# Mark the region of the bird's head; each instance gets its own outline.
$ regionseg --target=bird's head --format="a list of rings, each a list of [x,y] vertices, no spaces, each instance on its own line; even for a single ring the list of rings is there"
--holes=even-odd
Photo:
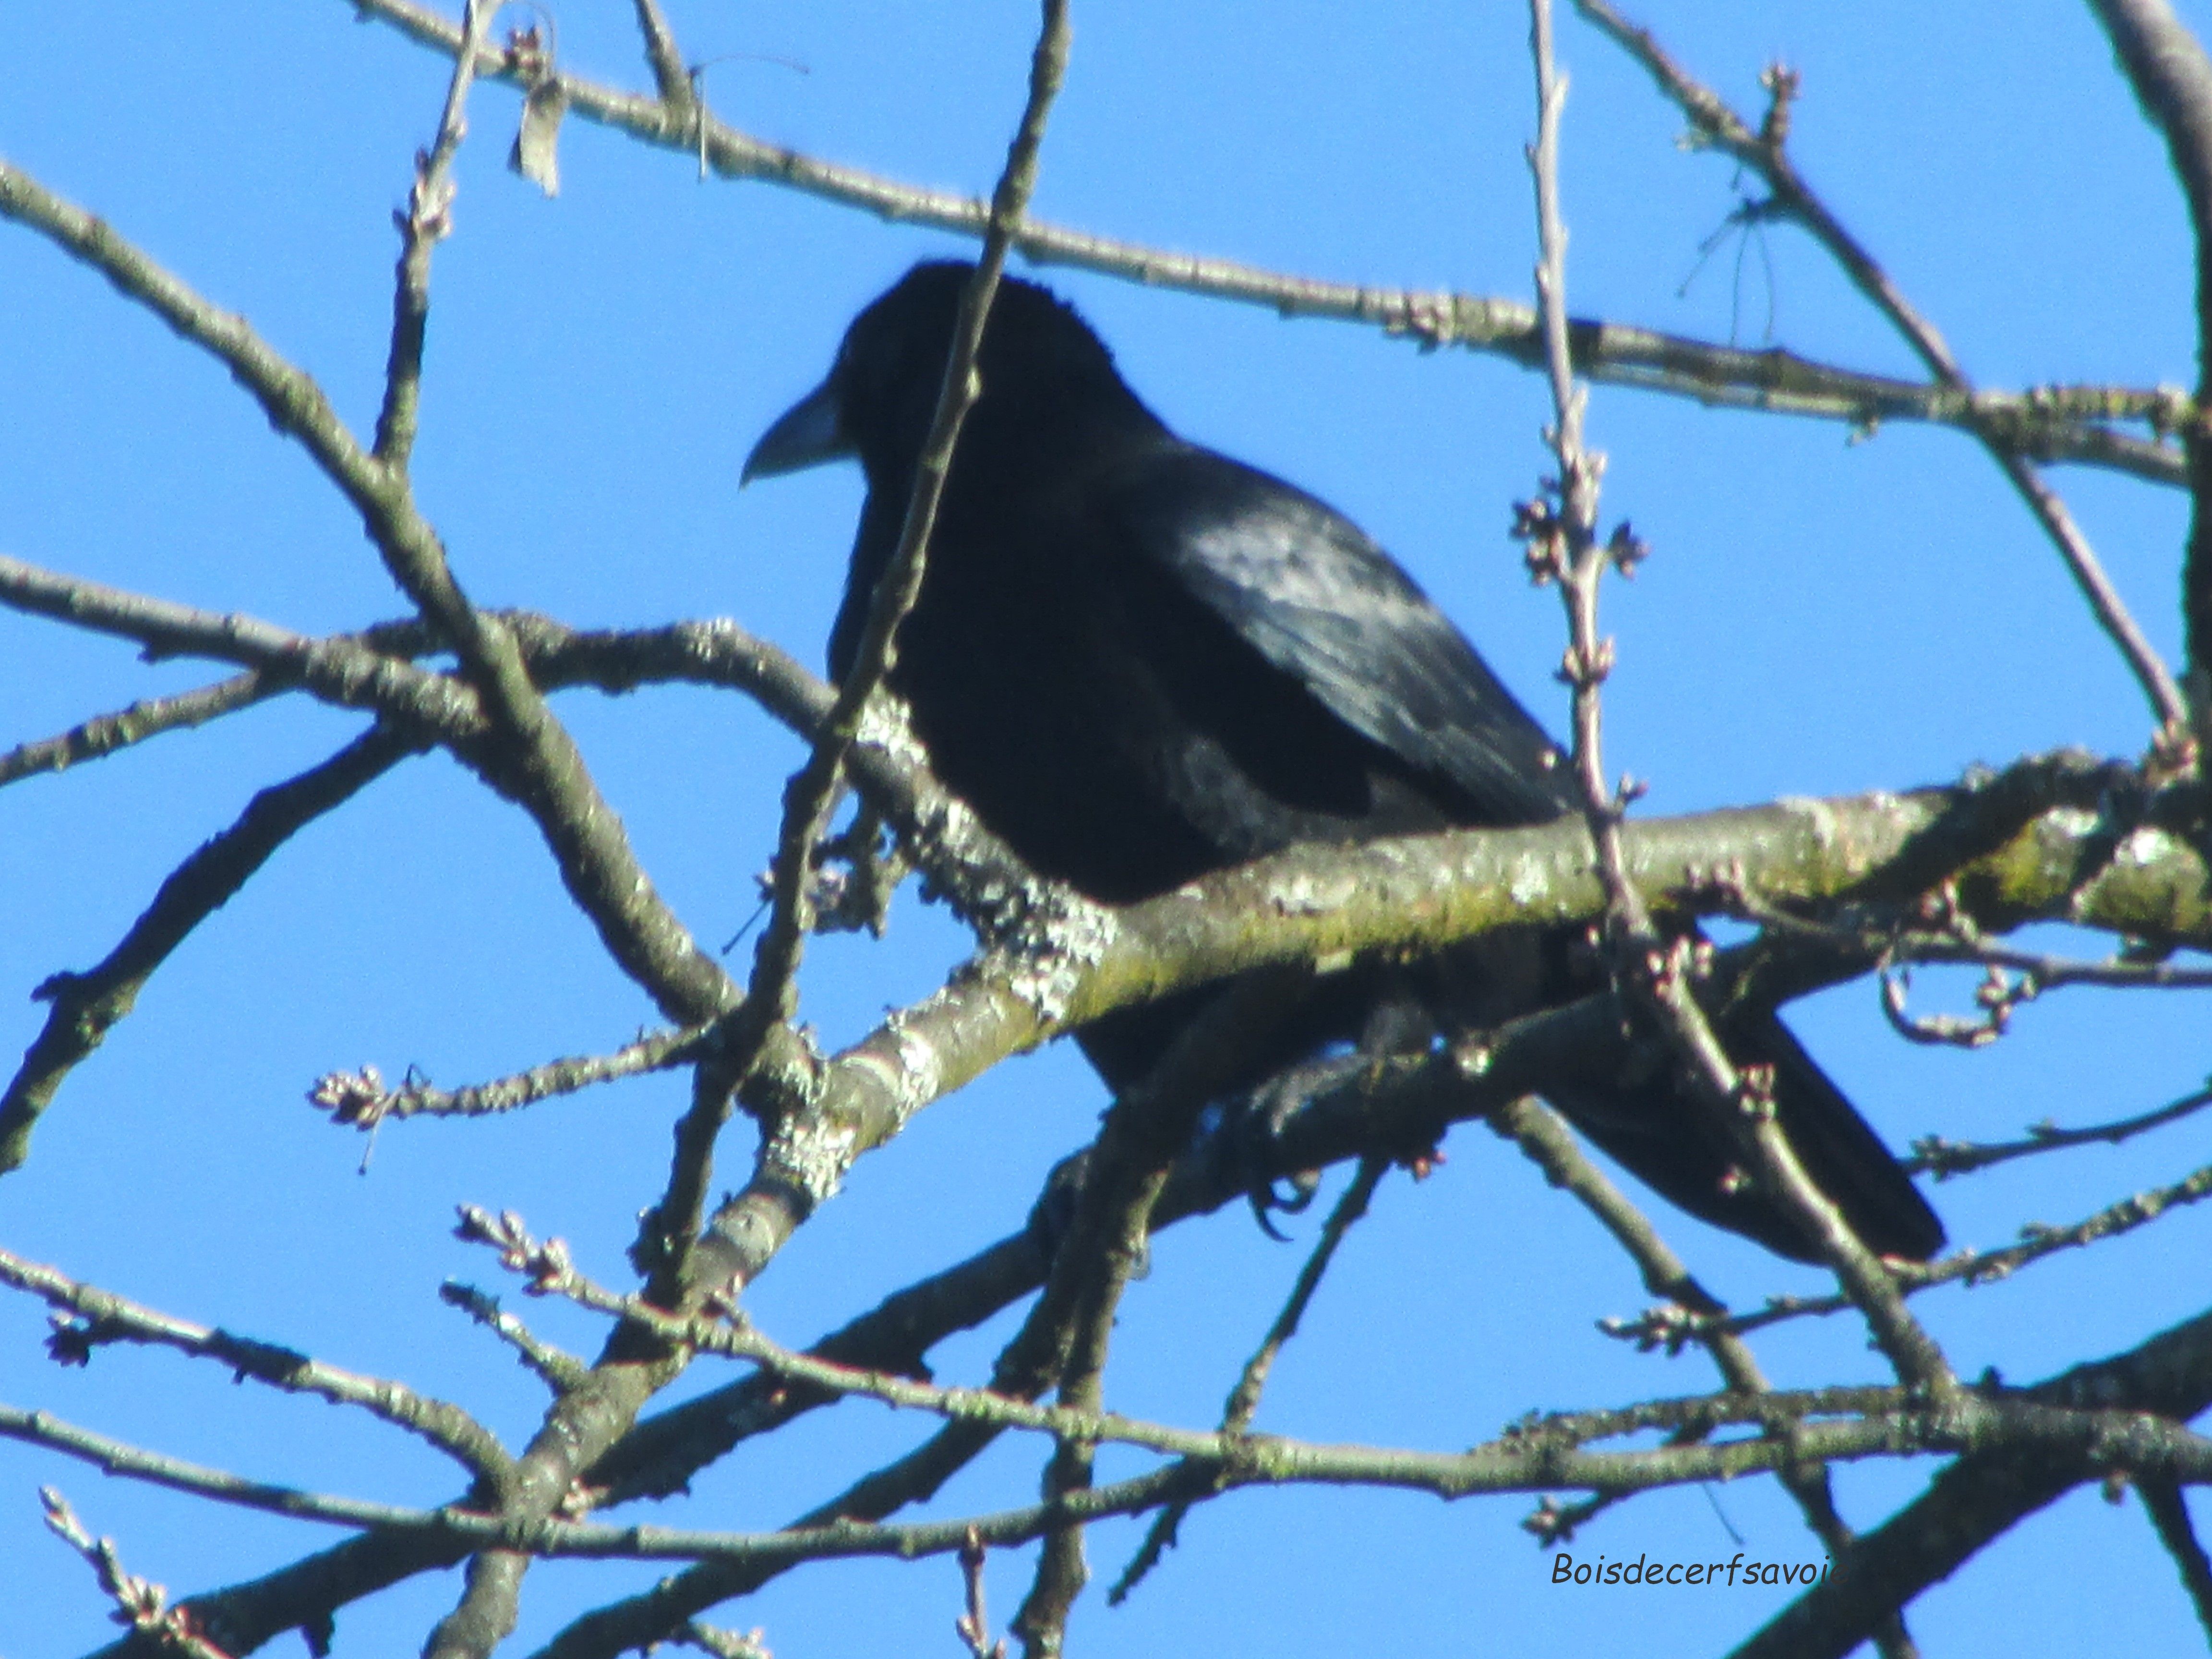
[[[860,313],[848,328],[827,378],[769,428],[745,461],[742,481],[791,472],[836,459],[859,459],[871,482],[896,487],[910,477],[939,398],[964,290],[974,270],[967,262],[935,261],[919,264]],[[1107,386],[1133,405],[1104,344],[1073,310],[1038,284],[1008,276],[998,286],[978,362],[986,418],[1051,422],[1054,411],[1082,406],[1081,389]]]

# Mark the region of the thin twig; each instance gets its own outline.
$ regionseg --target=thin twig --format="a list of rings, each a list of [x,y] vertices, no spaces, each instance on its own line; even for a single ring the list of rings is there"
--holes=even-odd
[[[2164,137],[2190,210],[2196,260],[2200,401],[2212,381],[2212,60],[2166,0],[2092,0],[2092,4],[2145,112]],[[2193,511],[2181,586],[2191,696],[2196,701],[2199,744],[2212,744],[2212,449],[2201,419],[2183,428]]]
[[[241,316],[219,309],[122,237],[106,222],[47,191],[27,173],[0,159],[0,215],[23,224],[99,274],[183,337],[212,354],[256,401],[276,432],[295,438],[357,506],[381,492],[384,471],[371,453],[361,447],[312,378],[283,358]]]
[[[319,1079],[308,1093],[309,1103],[331,1112],[332,1121],[368,1130],[388,1120],[416,1116],[478,1116],[506,1112],[602,1084],[677,1067],[694,1059],[693,1048],[711,1028],[704,1025],[648,1033],[609,1054],[562,1058],[510,1076],[451,1091],[440,1090],[411,1075],[395,1088],[386,1086],[380,1073],[371,1066],[352,1073],[333,1073]]]
[[[1579,12],[1637,61],[1689,118],[1698,137],[1759,175],[1773,196],[1772,213],[1786,215],[1803,226],[1830,253],[1943,385],[1971,400],[1972,384],[1936,327],[1913,307],[1868,250],[1847,229],[1799,174],[1785,149],[1786,119],[1770,118],[1756,131],[1715,94],[1684,72],[1645,31],[1629,22],[1605,0],[1574,0]],[[2098,621],[2136,678],[2170,744],[2181,743],[2189,731],[2186,705],[2168,669],[2133,618],[2057,492],[2048,485],[2003,428],[1971,421],[1963,423],[1978,437],[2052,541]],[[1796,89],[1795,76],[1778,69],[1768,78],[1778,108],[1784,112]]]
[[[233,896],[293,835],[349,799],[402,761],[428,746],[422,739],[380,723],[315,768],[257,793],[234,823],[199,847],[165,878],[151,902],[104,959],[88,971],[56,973],[34,993],[51,1005],[50,1015],[0,1097],[0,1175],[19,1167],[27,1158],[32,1130],[71,1071],[100,1046],[107,1031],[131,1012],[143,985],[193,930]]]
[[[289,688],[260,672],[251,672],[185,692],[135,702],[124,710],[98,715],[52,738],[26,743],[0,755],[0,787],[105,757],[163,732],[194,727],[258,702]]]
[[[2192,400],[2173,388],[2039,387],[2019,393],[1960,391],[1814,362],[1781,349],[1746,350],[1608,320],[1576,319],[1571,328],[1577,370],[1593,380],[1650,389],[1705,404],[1834,420],[1862,430],[1887,421],[1921,420],[1971,428],[1983,422],[2009,431],[2024,454],[2114,468],[2170,486],[2184,483],[2183,457],[2166,437],[2195,418]],[[1013,246],[1025,258],[1303,317],[1322,318],[1376,327],[1425,346],[1455,346],[1500,355],[1526,368],[1541,369],[1544,351],[1535,310],[1516,299],[1322,281],[1100,236],[1030,219]],[[698,112],[678,121],[661,100],[568,74],[560,78],[578,113],[638,140],[699,158],[725,177],[773,182],[881,217],[980,237],[987,216],[972,197],[920,188],[768,143]],[[423,46],[449,56],[457,50],[459,33],[450,19],[414,0],[347,0]],[[527,86],[523,71],[489,55],[479,58],[478,75]],[[2143,421],[2154,435],[2142,439],[2112,429],[2107,421]]]
[[[875,587],[855,656],[806,765],[789,786],[775,866],[773,912],[759,945],[746,999],[745,1027],[791,1016],[798,959],[812,922],[809,856],[825,832],[842,782],[846,760],[869,705],[894,664],[897,629],[918,598],[925,571],[929,539],[966,416],[982,390],[975,367],[1005,261],[1034,187],[1044,125],[1064,73],[1068,35],[1065,0],[1046,0],[1042,29],[1033,56],[1028,100],[993,198],[983,250],[963,290],[948,358],[930,424],[920,453],[896,550]]]
[[[2134,1483],[2161,1541],[2176,1565],[2188,1595],[2209,1640],[2212,1640],[2212,1564],[2197,1534],[2179,1484],[2166,1477],[2147,1475]]]
[[[395,474],[405,474],[417,429],[423,354],[429,307],[429,272],[434,246],[451,233],[453,204],[457,188],[452,176],[453,165],[466,131],[465,103],[497,0],[464,0],[461,50],[458,52],[434,140],[428,151],[418,152],[406,211],[394,216],[402,235],[402,251],[396,271],[394,312],[383,400],[376,427],[374,451],[377,461]]]
[[[1919,1138],[1912,1142],[1912,1157],[1905,1163],[1908,1172],[1931,1171],[1938,1181],[2025,1157],[2090,1144],[2118,1145],[2135,1136],[2193,1115],[2212,1103],[2212,1085],[2191,1092],[2148,1112],[2100,1124],[2064,1129],[2045,1120],[2028,1127],[2025,1138],[2012,1142],[1988,1143],[1956,1142],[1936,1134]]]
[[[1356,1175],[1338,1200],[1293,1284],[1288,1297],[1225,1401],[1220,1428],[1224,1434],[1242,1433],[1250,1426],[1275,1359],[1297,1330],[1324,1273],[1349,1228],[1365,1213],[1379,1181],[1390,1166],[1389,1158],[1370,1155],[1363,1158]],[[1176,1542],[1180,1527],[1193,1504],[1181,1498],[1166,1505],[1152,1522],[1139,1549],[1108,1593],[1108,1605],[1120,1605],[1157,1564],[1165,1549]]]
[[[2083,1248],[2105,1238],[2135,1231],[2173,1211],[2212,1198],[2212,1165],[2203,1166],[2172,1183],[2121,1200],[2069,1226],[2058,1227],[2033,1223],[2023,1227],[2021,1243],[1984,1250],[1961,1250],[1929,1265],[1907,1264],[1896,1270],[1904,1292],[1909,1296],[1940,1285],[1960,1283],[1971,1287],[2006,1279],[2019,1269],[2068,1249]],[[1722,1324],[1733,1333],[1744,1334],[1794,1318],[1830,1316],[1854,1305],[1844,1296],[1773,1297],[1761,1310],[1729,1316]],[[1607,1322],[1608,1334],[1640,1340],[1646,1321]],[[1699,1334],[1694,1315],[1686,1320],[1667,1319],[1668,1326],[1685,1325],[1679,1335],[1668,1334],[1667,1340],[1686,1340]]]
[[[1531,0],[1539,106],[1539,137],[1530,158],[1535,180],[1541,259],[1536,274],[1540,304],[1545,316],[1555,422],[1549,436],[1559,464],[1556,512],[1540,501],[1522,510],[1532,573],[1559,585],[1571,632],[1563,672],[1573,692],[1573,760],[1607,902],[1607,929],[1621,976],[1656,1016],[1685,1063],[1702,1105],[1750,1152],[1753,1167],[1796,1216],[1866,1316],[1877,1341],[1902,1376],[1942,1395],[1957,1387],[1942,1352],[1910,1313],[1880,1261],[1850,1231],[1832,1203],[1808,1179],[1775,1121],[1772,1098],[1736,1071],[1689,990],[1684,951],[1658,935],[1631,876],[1621,847],[1620,822],[1630,790],[1615,793],[1605,779],[1599,689],[1612,666],[1613,646],[1597,634],[1596,607],[1600,578],[1607,565],[1626,566],[1644,551],[1625,529],[1602,544],[1596,535],[1597,489],[1603,460],[1584,451],[1581,430],[1587,393],[1575,382],[1566,329],[1565,233],[1557,194],[1557,134],[1565,88],[1553,71],[1549,0]]]
[[[659,0],[635,0],[635,12],[647,56],[661,100],[679,120],[691,109],[696,97],[690,74]]]
[[[453,1457],[473,1474],[495,1473],[507,1467],[507,1455],[495,1436],[459,1407],[421,1395],[395,1382],[332,1367],[294,1351],[165,1315],[9,1252],[0,1249],[0,1283],[36,1296],[68,1316],[56,1319],[48,1346],[60,1364],[88,1364],[95,1350],[114,1341],[157,1345],[217,1363],[240,1380],[249,1378],[285,1392],[308,1395],[356,1407],[416,1436]]]
[[[536,1336],[523,1322],[501,1307],[498,1299],[474,1286],[449,1280],[440,1287],[440,1300],[463,1311],[514,1349],[520,1362],[542,1380],[556,1395],[579,1386],[589,1373],[586,1363]]]
[[[447,1511],[370,1502],[252,1480],[227,1470],[158,1453],[76,1425],[46,1411],[25,1411],[0,1403],[0,1437],[67,1455],[118,1476],[220,1503],[291,1518],[355,1528],[435,1528]],[[478,1516],[478,1534],[494,1531]]]
[[[137,1634],[151,1638],[162,1654],[179,1656],[179,1659],[230,1659],[220,1648],[203,1637],[188,1607],[168,1606],[165,1587],[126,1571],[112,1540],[91,1537],[60,1492],[49,1486],[40,1490],[47,1526],[93,1567],[100,1588],[116,1605],[112,1617]]]

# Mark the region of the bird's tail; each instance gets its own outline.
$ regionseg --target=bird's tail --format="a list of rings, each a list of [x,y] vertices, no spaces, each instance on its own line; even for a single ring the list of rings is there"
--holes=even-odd
[[[1744,1174],[1739,1151],[1691,1093],[1670,1054],[1656,1041],[1635,1045],[1624,1069],[1595,1066],[1583,1079],[1554,1081],[1543,1092],[1580,1132],[1663,1198],[1702,1219],[1751,1238],[1795,1261],[1818,1260],[1818,1249],[1789,1205]],[[1258,1091],[1272,1078],[1337,1042],[1357,1042],[1367,1051],[1390,1022],[1377,1016],[1402,1006],[1451,1010],[1450,1028],[1477,1030],[1535,1007],[1570,1001],[1601,983],[1564,935],[1526,933],[1478,939],[1413,972],[1368,970],[1330,975],[1297,992],[1297,1008],[1222,1068],[1237,1091]],[[1711,1012],[1716,1032],[1737,1066],[1771,1066],[1778,1121],[1806,1173],[1875,1253],[1917,1261],[1930,1259],[1946,1242],[1942,1224],[1880,1138],[1769,1008],[1743,1004]],[[1121,1091],[1145,1079],[1219,990],[1210,986],[1109,1015],[1083,1029],[1079,1041],[1110,1086]]]
[[[1737,1066],[1771,1066],[1777,1120],[1808,1176],[1836,1206],[1858,1237],[1876,1254],[1925,1261],[1946,1243],[1943,1226],[1885,1144],[1771,1009],[1747,1006],[1715,1018],[1716,1032]],[[1625,1079],[1609,1087],[1580,1086],[1553,1091],[1553,1102],[1583,1134],[1669,1201],[1708,1222],[1754,1239],[1785,1256],[1802,1261],[1817,1260],[1817,1249],[1794,1212],[1777,1194],[1741,1176],[1741,1158],[1692,1098],[1675,1065],[1662,1060],[1642,1079]]]

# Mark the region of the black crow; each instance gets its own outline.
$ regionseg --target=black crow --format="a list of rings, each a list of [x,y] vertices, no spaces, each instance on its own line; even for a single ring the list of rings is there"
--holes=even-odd
[[[1091,327],[1043,287],[1008,277],[999,289],[979,359],[981,397],[969,414],[939,507],[918,601],[903,623],[891,678],[940,778],[1033,866],[1106,903],[1128,902],[1295,843],[1551,821],[1577,809],[1561,756],[1540,727],[1402,569],[1345,517],[1285,482],[1177,437],[1138,398]],[[850,670],[876,585],[895,550],[970,266],[921,264],[853,321],[827,379],[766,433],[744,466],[747,480],[849,456],[860,461],[868,489],[828,659],[836,677]],[[1882,1144],[1770,1011],[1732,1017],[1723,1033],[1738,1062],[1775,1065],[1780,1120],[1808,1172],[1875,1251],[1925,1260],[1943,1243],[1942,1226]],[[1644,1077],[1559,1091],[1556,1101],[1584,1133],[1678,1206],[1795,1258],[1811,1254],[1799,1224],[1771,1196],[1729,1176],[1734,1160],[1665,1066]],[[1474,948],[1425,981],[1434,1018],[1457,1025],[1568,1000],[1598,982],[1556,936]],[[1253,1057],[1247,1080],[1359,1035],[1409,983],[1404,970],[1363,969],[1322,980],[1273,1050]],[[1079,1038],[1108,1085],[1120,1090],[1144,1077],[1207,992],[1097,1021]]]

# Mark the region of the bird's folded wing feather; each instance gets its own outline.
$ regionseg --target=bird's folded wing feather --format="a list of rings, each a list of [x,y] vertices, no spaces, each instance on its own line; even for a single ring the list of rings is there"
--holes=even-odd
[[[1181,585],[1275,667],[1297,678],[1333,714],[1411,766],[1448,780],[1470,798],[1486,823],[1547,822],[1570,807],[1565,770],[1553,745],[1454,626],[1393,560],[1340,514],[1279,479],[1211,453],[1178,443],[1121,471],[1109,509],[1122,531],[1121,544],[1164,565]]]

